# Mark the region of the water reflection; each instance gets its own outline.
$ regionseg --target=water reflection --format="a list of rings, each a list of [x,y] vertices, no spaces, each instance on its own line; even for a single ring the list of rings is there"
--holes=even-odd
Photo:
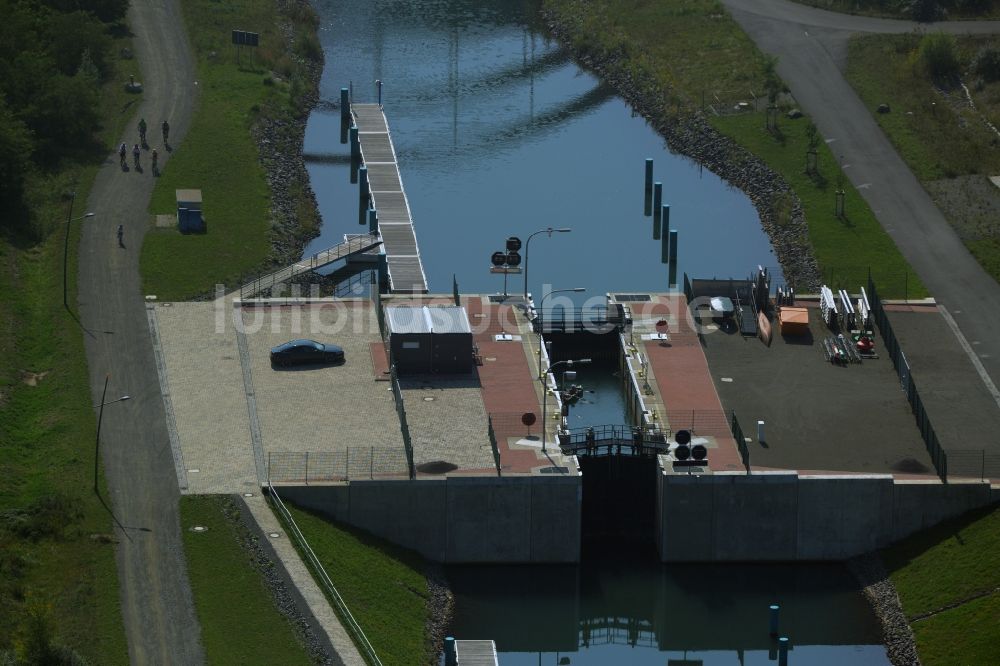
[[[781,604],[781,634],[789,636],[794,649],[790,663],[843,663],[848,658],[856,664],[888,664],[871,611],[855,591],[854,581],[840,565],[660,565],[643,554],[592,553],[580,567],[450,567],[448,573],[456,598],[456,617],[452,633],[459,638],[493,638],[503,656],[500,664],[557,663],[552,656],[570,656],[572,664],[664,663],[664,655],[695,658],[706,664],[765,663],[776,645],[768,633],[768,605]]]

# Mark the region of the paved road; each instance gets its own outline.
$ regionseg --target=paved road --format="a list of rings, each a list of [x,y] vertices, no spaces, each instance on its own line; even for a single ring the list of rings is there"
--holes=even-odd
[[[144,172],[121,171],[113,154],[99,172],[87,206],[97,215],[85,222],[80,247],[78,298],[94,403],[99,404],[106,375],[110,373],[108,400],[128,393],[132,400],[112,405],[104,410],[101,448],[114,514],[126,530],[118,532],[117,558],[123,616],[131,664],[198,664],[204,661],[184,558],[178,514],[179,491],[166,426],[142,294],[138,263],[153,183],[148,152],[143,155]],[[149,125],[148,139],[154,147],[160,143],[159,123],[165,118],[170,122],[172,144],[179,145],[188,126],[196,93],[195,70],[176,0],[132,0],[129,20],[146,90],[122,140],[130,145],[138,141],[136,126],[141,115]],[[125,225],[124,248],[118,248],[115,232],[119,224]],[[160,146],[161,162],[169,157]]]
[[[964,336],[976,346],[978,357],[995,384],[1000,382],[1000,286],[978,264],[872,118],[871,110],[867,109],[844,78],[847,40],[853,32],[903,33],[917,29],[980,34],[1000,33],[1000,22],[952,22],[928,26],[909,22],[841,15],[781,0],[723,0],[737,21],[762,50],[779,58],[777,69],[800,105],[813,119],[834,152],[846,166],[846,175],[868,202],[881,223],[932,294],[952,314]]]

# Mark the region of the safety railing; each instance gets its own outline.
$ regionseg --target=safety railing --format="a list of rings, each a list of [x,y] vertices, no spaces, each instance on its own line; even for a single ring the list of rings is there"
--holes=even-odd
[[[736,442],[741,456],[741,460],[745,468],[748,476],[751,472],[750,463],[750,453],[741,427],[734,410],[731,414],[731,432]]]
[[[410,479],[416,479],[416,473],[412,443],[402,394],[395,365],[393,362],[390,366],[391,382],[391,386],[400,423],[401,434],[404,445]]]
[[[948,474],[954,477],[963,477],[978,478],[983,481],[996,479],[1000,480],[1000,453],[992,453],[984,449],[962,449],[958,450],[952,449],[947,452]]]
[[[501,469],[500,456],[497,438],[494,428],[492,415],[488,415],[488,433],[498,478],[501,474]]]
[[[369,666],[383,666],[381,662],[362,629],[352,614],[315,554],[276,491],[269,483],[268,487],[272,505],[276,508],[281,519],[285,525],[320,585],[333,605],[335,611],[347,630],[352,639]]]
[[[286,452],[276,451],[268,452],[266,473],[269,481],[275,483],[325,483],[368,479],[395,478],[409,478],[408,461],[404,451],[398,448],[382,447],[349,447],[339,451],[305,452]]]

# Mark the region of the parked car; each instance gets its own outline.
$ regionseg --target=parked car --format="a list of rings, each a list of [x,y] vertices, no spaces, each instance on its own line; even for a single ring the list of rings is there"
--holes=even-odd
[[[345,358],[344,350],[340,347],[332,344],[326,344],[306,339],[295,339],[270,349],[270,358],[273,365],[284,366],[300,364],[318,364],[343,362]]]

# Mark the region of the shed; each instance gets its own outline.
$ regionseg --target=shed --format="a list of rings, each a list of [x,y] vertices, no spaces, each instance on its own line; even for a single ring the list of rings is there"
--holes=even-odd
[[[196,232],[200,233],[205,231],[205,224],[202,213],[202,194],[200,189],[179,189],[175,191],[177,206],[178,230],[184,233]]]
[[[399,374],[452,373],[466,373],[471,371],[473,363],[473,344],[472,333],[465,307],[447,306],[387,306],[386,312],[391,358]]]
[[[799,307],[783,306],[779,308],[778,317],[780,325],[780,331],[782,335],[806,335],[809,330],[809,312],[807,308]]]

